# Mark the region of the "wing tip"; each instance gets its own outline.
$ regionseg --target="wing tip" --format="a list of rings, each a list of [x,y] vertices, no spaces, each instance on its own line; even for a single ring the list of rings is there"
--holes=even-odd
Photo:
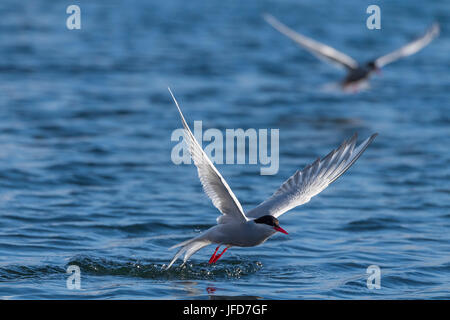
[[[343,170],[341,170],[337,176],[333,178],[333,179],[330,183],[330,184],[336,180],[350,168],[359,158],[365,151],[378,134],[379,133],[375,133],[358,145],[355,150],[357,150],[355,155],[347,164]]]
[[[285,31],[283,32],[287,27],[272,15],[267,13],[263,13],[262,16],[263,18],[266,22],[267,23],[275,29],[282,33],[286,32]]]
[[[167,87],[168,90],[174,102],[178,109],[180,109],[177,101],[170,87]]]
[[[276,18],[272,15],[268,13],[265,12],[261,14],[261,15],[266,22],[268,22],[275,19],[276,21]]]
[[[370,143],[379,135],[376,131],[376,133],[373,133],[369,138],[369,143]]]
[[[168,90],[171,95],[172,98],[177,108],[181,118],[182,122],[184,128],[189,130],[190,131],[189,127],[182,112],[177,100],[176,99],[170,87],[168,87]]]
[[[358,134],[359,133],[355,132],[352,137],[347,140],[344,141],[338,149],[339,149],[343,146],[345,146],[351,144],[356,144],[356,143],[358,139]],[[374,133],[361,144],[364,144],[369,145],[378,135],[378,133]]]
[[[439,35],[440,33],[441,27],[440,29],[440,24],[436,21],[435,21],[430,28],[430,33],[435,37]]]
[[[174,102],[178,108],[179,110],[179,106],[177,101],[170,87],[168,86],[167,88]]]
[[[358,148],[362,146],[363,146],[363,148],[361,152],[364,152],[365,150],[372,142],[378,135],[378,133],[373,133],[373,134],[361,143],[358,147]]]
[[[378,133],[373,133],[373,134],[362,142],[356,147],[358,151],[358,155],[357,155],[355,160],[361,156],[362,154],[369,146],[378,135]]]
[[[358,137],[358,133],[356,131],[350,139],[349,138],[349,143],[352,143],[357,141]]]

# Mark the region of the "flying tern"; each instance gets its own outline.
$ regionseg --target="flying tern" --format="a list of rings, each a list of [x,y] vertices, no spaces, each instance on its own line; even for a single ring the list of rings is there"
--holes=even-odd
[[[198,175],[204,190],[214,205],[222,214],[217,219],[217,224],[196,237],[175,245],[169,249],[180,247],[167,268],[168,270],[178,258],[184,254],[183,265],[196,252],[202,248],[211,244],[216,244],[217,246],[209,261],[210,264],[216,262],[225,252],[229,248],[234,246],[249,247],[260,245],[277,232],[288,234],[280,225],[278,219],[282,214],[296,207],[309,202],[312,197],[318,194],[350,168],[371,143],[377,134],[372,135],[356,147],[357,136],[356,134],[322,159],[318,159],[286,180],[272,196],[253,209],[245,213],[240,203],[225,180],[207,156],[195,138],[186,121],[175,97],[169,88],[171,94],[180,115],[184,130],[184,138],[187,144],[192,159],[198,171]],[[225,246],[224,250],[218,255],[218,251],[221,245]]]
[[[293,30],[279,21],[271,15],[265,14],[264,17],[265,21],[278,31],[292,40],[318,58],[339,67],[347,69],[347,75],[341,83],[341,87],[345,90],[354,90],[363,85],[374,72],[379,72],[382,67],[399,59],[414,54],[429,44],[433,39],[439,35],[440,29],[439,25],[435,23],[426,31],[424,35],[394,51],[361,65],[351,57],[329,46],[316,41],[301,34]]]

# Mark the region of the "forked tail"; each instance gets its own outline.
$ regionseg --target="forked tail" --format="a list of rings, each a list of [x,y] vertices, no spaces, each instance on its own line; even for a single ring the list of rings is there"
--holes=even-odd
[[[170,268],[177,259],[184,253],[183,264],[180,266],[183,266],[190,257],[199,250],[204,247],[212,243],[208,240],[202,239],[201,236],[179,243],[169,248],[169,250],[179,247],[181,247],[175,255],[170,263],[166,269],[166,270]]]

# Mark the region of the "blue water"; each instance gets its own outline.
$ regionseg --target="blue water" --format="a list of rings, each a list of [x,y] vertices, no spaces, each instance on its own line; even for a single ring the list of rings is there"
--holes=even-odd
[[[82,30],[68,31],[66,25],[68,1],[0,1],[0,297],[6,299],[210,299],[226,297],[280,299],[450,299],[450,130],[449,23],[450,1],[375,1],[382,9],[382,30],[366,29],[366,9],[373,1],[195,1],[76,1],[82,12]],[[280,170],[275,176],[260,176],[260,165],[217,165],[247,211],[266,198],[288,177],[357,132],[362,139],[377,131],[380,135],[352,168],[344,176],[309,203],[281,216],[280,222],[290,235],[278,234],[257,248],[231,248],[215,266],[207,263],[214,247],[207,247],[192,257],[186,267],[162,270],[175,253],[167,248],[213,226],[219,213],[203,193],[194,166],[172,164],[170,134],[182,125],[166,88],[172,87],[190,124],[202,119],[204,128],[278,128],[280,132]],[[393,50],[422,32],[436,19],[442,24],[442,35],[420,53],[386,67],[381,76],[374,77],[370,89],[353,95],[326,89],[345,75],[321,62],[272,29],[260,16],[267,11],[294,28],[364,61]],[[81,270],[81,290],[68,290],[66,285],[68,265],[78,265]],[[368,290],[366,268],[372,264],[381,267],[381,289]]]

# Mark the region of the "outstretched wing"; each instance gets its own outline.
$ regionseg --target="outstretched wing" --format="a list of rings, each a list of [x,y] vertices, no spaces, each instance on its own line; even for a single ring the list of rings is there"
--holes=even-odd
[[[388,54],[378,58],[375,61],[375,65],[380,68],[399,59],[413,54],[417,52],[429,44],[433,39],[439,35],[440,29],[439,24],[435,23],[428,29],[424,35],[402,47]]]
[[[223,177],[221,175],[199,145],[186,122],[177,101],[169,87],[169,91],[176,105],[180,115],[184,129],[184,137],[189,149],[190,154],[193,161],[197,168],[199,178],[203,187],[204,191],[212,201],[214,205],[223,215],[217,219],[218,223],[222,223],[231,219],[244,222],[248,220],[245,215],[241,205]]]
[[[281,185],[281,187],[268,199],[247,213],[248,217],[255,218],[269,214],[278,217],[284,213],[298,206],[309,202],[312,197],[318,194],[322,191],[349,169],[352,165],[361,155],[376,136],[378,134],[374,134],[356,147],[357,133],[352,138],[342,143],[340,147],[334,150],[321,160],[320,158],[311,164],[305,167],[302,171],[298,171]]]
[[[358,68],[358,63],[354,59],[343,53],[331,47],[324,44],[318,42],[312,39],[300,34],[291,29],[270,15],[267,14],[263,16],[266,22],[267,22],[273,27],[281,33],[288,37],[307,50],[318,58],[327,62],[329,62],[339,67],[344,67],[348,69],[354,69]]]

